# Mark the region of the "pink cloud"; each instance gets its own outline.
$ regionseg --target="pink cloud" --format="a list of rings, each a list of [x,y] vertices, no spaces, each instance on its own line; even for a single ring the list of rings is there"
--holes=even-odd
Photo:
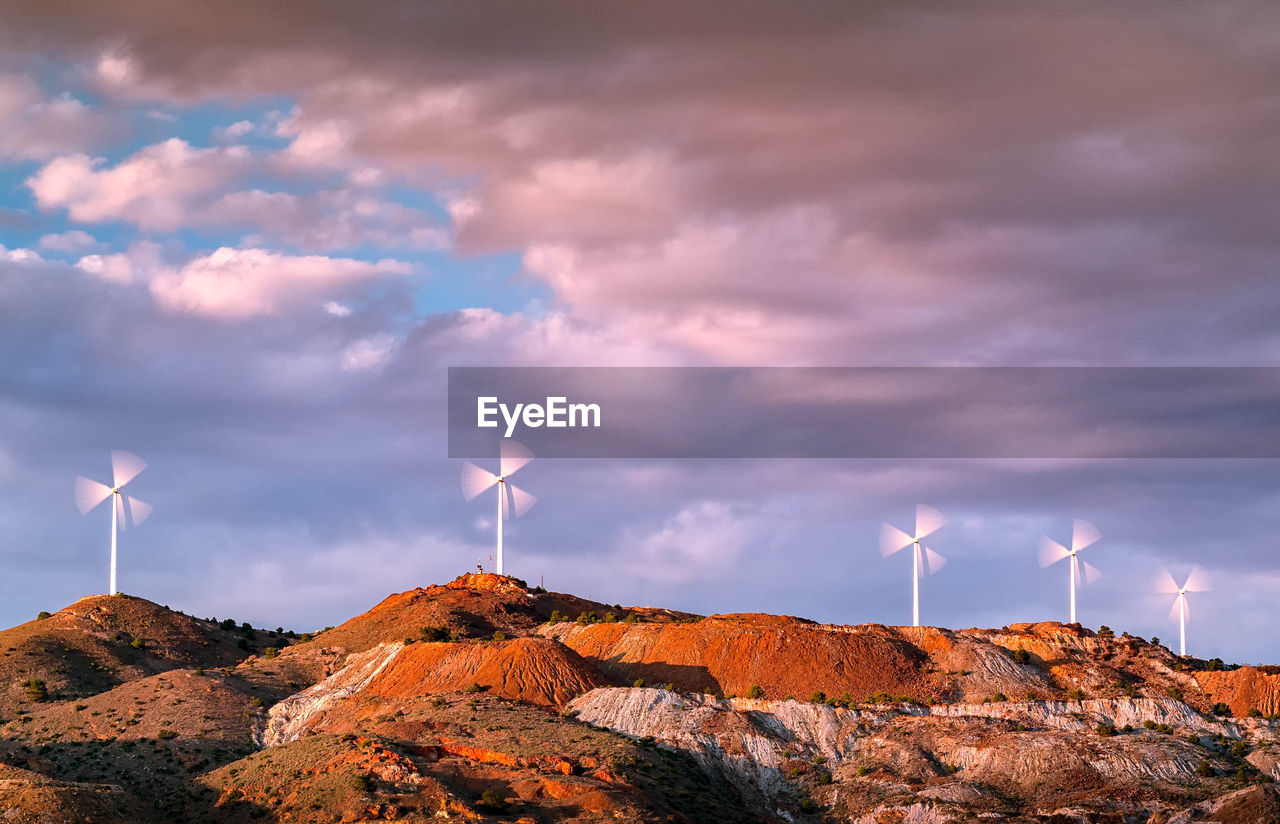
[[[0,75],[0,122],[5,125],[0,131],[0,158],[10,157],[23,160],[42,159],[61,153],[79,151],[96,142],[111,130],[109,119],[66,93],[49,99],[30,78],[18,75]]]
[[[371,263],[352,259],[317,256],[291,256],[258,249],[235,249],[224,247],[187,263],[179,268],[162,270],[151,279],[150,288],[159,305],[170,311],[210,316],[225,319],[239,319],[278,312],[284,304],[319,299],[319,295],[356,283],[390,275],[407,274],[411,269],[406,263],[388,260]]]
[[[65,209],[73,220],[90,223],[118,220],[129,221],[148,231],[171,232],[183,226],[192,209],[231,180],[248,172],[250,155],[244,147],[195,149],[183,140],[173,138],[143,149],[111,168],[103,168],[103,161],[79,154],[55,158],[26,181],[42,210]]]

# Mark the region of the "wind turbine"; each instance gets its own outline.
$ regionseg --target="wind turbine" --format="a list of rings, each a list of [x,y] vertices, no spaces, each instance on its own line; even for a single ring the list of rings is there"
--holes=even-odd
[[[1189,610],[1186,593],[1207,591],[1211,589],[1211,581],[1206,571],[1197,564],[1192,569],[1183,585],[1179,587],[1169,570],[1164,570],[1157,587],[1160,592],[1170,594],[1177,594],[1169,614],[1171,620],[1176,612],[1180,625],[1180,635],[1179,656],[1186,656],[1186,640],[1185,625]]]
[[[925,573],[936,573],[945,565],[946,559],[936,552],[922,545],[921,540],[943,526],[947,521],[938,510],[919,503],[916,509],[915,529],[912,535],[887,523],[882,524],[880,542],[882,556],[886,557],[910,546],[913,550],[913,568],[912,577],[913,599],[913,626],[919,626],[919,580]]]
[[[111,452],[112,474],[112,486],[91,480],[82,476],[77,476],[75,484],[75,498],[81,514],[85,514],[109,498],[113,498],[112,509],[111,550],[109,594],[117,594],[117,530],[125,528],[127,519],[136,527],[153,511],[150,505],[122,491],[123,487],[139,475],[146,467],[146,463],[137,456],[125,451],[115,450]]]
[[[1070,558],[1069,568],[1070,588],[1070,623],[1076,623],[1076,589],[1083,570],[1084,583],[1093,583],[1101,574],[1099,570],[1087,562],[1081,561],[1077,556],[1080,551],[1101,539],[1101,533],[1091,523],[1077,519],[1073,523],[1072,540],[1070,549],[1046,536],[1042,537],[1039,551],[1041,568],[1047,567],[1066,558]]]
[[[500,575],[504,574],[503,557],[503,519],[523,515],[537,501],[534,496],[510,483],[508,478],[531,461],[534,455],[524,446],[510,439],[502,439],[500,446],[498,475],[469,462],[464,465],[462,475],[462,488],[465,499],[469,501],[496,485],[498,489],[496,571]]]

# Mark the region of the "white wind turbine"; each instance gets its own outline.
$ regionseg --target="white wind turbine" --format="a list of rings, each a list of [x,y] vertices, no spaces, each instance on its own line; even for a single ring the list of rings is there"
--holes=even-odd
[[[915,531],[912,535],[887,523],[882,524],[880,543],[882,556],[886,557],[910,546],[913,550],[913,568],[912,577],[913,599],[913,626],[919,626],[919,580],[925,573],[936,573],[946,564],[946,559],[936,552],[922,545],[921,540],[943,526],[947,521],[937,509],[921,504],[916,507]]]
[[[1070,616],[1069,623],[1076,624],[1076,591],[1079,580],[1083,575],[1084,583],[1093,583],[1101,574],[1099,570],[1087,562],[1081,561],[1078,557],[1079,552],[1098,541],[1102,536],[1098,529],[1088,522],[1077,519],[1073,523],[1072,540],[1070,549],[1046,536],[1042,537],[1039,551],[1041,568],[1047,567],[1066,558],[1070,558],[1069,568],[1070,588]]]
[[[496,571],[500,575],[504,574],[503,555],[503,519],[523,515],[537,501],[534,496],[510,483],[508,478],[532,460],[534,455],[522,445],[509,439],[503,439],[500,444],[499,473],[495,474],[469,462],[464,465],[462,475],[462,487],[465,500],[471,500],[496,485],[498,489]]]
[[[1161,577],[1157,587],[1158,591],[1169,594],[1177,594],[1169,614],[1170,620],[1177,614],[1180,625],[1180,635],[1179,656],[1186,656],[1186,637],[1185,626],[1189,611],[1186,593],[1207,591],[1211,589],[1211,581],[1207,572],[1197,564],[1189,574],[1183,585],[1179,586],[1167,568]]]
[[[125,451],[115,450],[111,452],[112,474],[112,486],[78,476],[75,483],[75,498],[81,514],[85,514],[106,500],[112,498],[112,520],[109,595],[117,594],[117,530],[125,528],[127,520],[136,526],[146,519],[152,510],[150,505],[122,491],[123,487],[135,478],[145,469],[146,463],[137,456]]]

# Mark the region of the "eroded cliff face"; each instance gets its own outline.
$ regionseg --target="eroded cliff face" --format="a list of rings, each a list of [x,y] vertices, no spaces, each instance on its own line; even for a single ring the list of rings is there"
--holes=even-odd
[[[1275,724],[1254,719],[1232,722],[1203,715],[1179,700],[1154,698],[878,706],[847,708],[793,701],[727,699],[671,693],[661,689],[612,688],[585,693],[567,706],[582,721],[689,753],[709,773],[724,778],[763,803],[779,803],[803,791],[834,812],[855,821],[893,809],[897,821],[944,822],[972,815],[975,810],[1008,815],[1012,806],[1039,816],[1080,807],[1174,812],[1195,796],[1220,789],[1206,770],[1225,774],[1235,769],[1231,746],[1243,740],[1251,755],[1270,754],[1280,743]],[[1259,755],[1259,769],[1274,770],[1276,764]]]
[[[384,644],[349,657],[346,666],[321,682],[272,706],[261,742],[268,747],[291,741],[331,720],[349,723],[349,706],[343,700],[354,696],[387,703],[445,692],[482,691],[497,697],[554,708],[582,693],[607,684],[606,680],[574,653],[555,642],[540,638],[522,638],[499,642]]]

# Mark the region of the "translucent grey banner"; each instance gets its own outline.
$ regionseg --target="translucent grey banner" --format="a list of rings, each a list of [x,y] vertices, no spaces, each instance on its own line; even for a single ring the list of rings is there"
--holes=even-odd
[[[541,457],[592,458],[1280,458],[1280,367],[899,367],[767,368],[453,367],[448,372],[448,453],[453,458],[491,458],[503,438],[512,437]]]

